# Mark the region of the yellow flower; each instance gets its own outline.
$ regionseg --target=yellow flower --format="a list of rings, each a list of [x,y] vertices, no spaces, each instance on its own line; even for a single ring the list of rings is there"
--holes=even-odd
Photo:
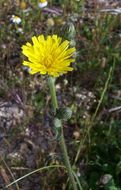
[[[41,35],[37,37],[33,36],[32,39],[33,45],[28,42],[26,43],[27,44],[22,46],[22,53],[26,56],[28,57],[28,61],[24,61],[23,64],[24,65],[29,67],[30,69],[30,74],[34,74],[39,72],[41,74],[47,74],[52,76],[57,77],[62,74],[69,72],[67,71],[71,71],[74,69],[69,65],[76,60],[71,58],[75,51],[75,48],[69,48],[69,41],[66,40],[62,42],[62,38],[58,37],[57,35],[47,36],[46,40],[43,35]]]

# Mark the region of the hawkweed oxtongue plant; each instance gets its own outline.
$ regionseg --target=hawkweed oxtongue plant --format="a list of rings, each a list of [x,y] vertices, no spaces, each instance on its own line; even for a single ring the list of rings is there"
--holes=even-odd
[[[55,84],[56,77],[58,77],[61,75],[73,70],[73,68],[69,65],[76,60],[72,58],[72,57],[75,52],[75,48],[69,48],[69,41],[65,40],[66,41],[62,41],[62,38],[58,37],[57,35],[47,36],[47,38],[46,38],[42,35],[41,35],[37,37],[32,37],[32,40],[33,44],[27,42],[25,46],[24,44],[22,47],[22,53],[26,56],[27,56],[28,60],[23,62],[23,65],[29,67],[29,73],[32,74],[39,73],[43,75],[47,74],[48,78],[48,83],[50,90],[55,119],[54,120],[54,126],[59,138],[59,141],[65,163],[67,169],[71,184],[72,184],[73,190],[77,190],[77,185],[75,180],[67,151],[67,148],[65,142],[63,131],[62,121],[64,120],[68,120],[71,116],[71,110],[68,108],[59,108],[56,95]]]

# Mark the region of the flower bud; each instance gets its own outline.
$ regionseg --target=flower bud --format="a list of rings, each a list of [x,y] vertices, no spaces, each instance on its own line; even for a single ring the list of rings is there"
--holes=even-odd
[[[66,107],[67,108],[60,108],[57,110],[56,117],[59,119],[65,120],[66,121],[70,119],[72,115],[72,110],[70,108]]]

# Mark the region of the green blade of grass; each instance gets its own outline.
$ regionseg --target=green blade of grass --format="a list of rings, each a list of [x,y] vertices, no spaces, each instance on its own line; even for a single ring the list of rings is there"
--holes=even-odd
[[[96,117],[100,107],[102,103],[106,92],[108,88],[113,74],[115,67],[115,61],[116,61],[114,57],[113,65],[110,67],[107,79],[104,86],[103,90],[101,94],[101,97],[100,98],[97,106],[93,116],[92,117],[91,124],[90,122],[90,127],[88,127],[88,129],[84,138],[82,142],[81,140],[79,146],[74,162],[74,166],[75,165],[79,157],[81,150],[82,145],[84,144],[88,136],[89,138],[90,134],[90,131],[94,123],[94,121]]]
[[[53,168],[62,168],[66,169],[65,166],[59,165],[54,165],[50,166],[47,166],[40,168],[28,173],[28,174],[25,175],[15,180],[11,183],[7,185],[3,188],[0,190],[5,190],[9,187],[13,185],[27,177],[37,172],[42,172],[40,171],[47,170]]]

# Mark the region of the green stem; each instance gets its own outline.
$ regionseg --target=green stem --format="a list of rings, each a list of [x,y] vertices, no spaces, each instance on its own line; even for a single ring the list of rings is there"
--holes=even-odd
[[[65,142],[63,131],[63,128],[61,131],[60,142],[60,146],[63,153],[63,155],[66,167],[67,171],[68,171],[69,177],[73,187],[73,190],[77,190],[77,186],[75,181],[73,173],[70,162],[69,157],[67,152],[67,148]]]
[[[113,68],[114,68],[112,65],[112,68],[111,66],[108,74],[108,77],[105,84],[104,88],[102,92],[101,97],[98,104],[94,114],[92,118],[92,123],[94,121],[97,115],[99,109],[103,101],[104,97],[105,94],[108,88],[109,83],[112,76]],[[115,63],[115,62],[114,61],[114,63]]]
[[[65,163],[66,168],[68,172],[69,177],[72,184],[73,190],[78,190],[77,187],[74,177],[72,168],[71,167],[70,161],[69,158],[67,151],[67,147],[66,146],[64,137],[63,132],[63,127],[61,127],[60,142],[59,140],[60,145],[63,155]],[[48,78],[48,83],[50,90],[52,101],[53,106],[54,110],[55,114],[56,112],[57,107],[58,109],[58,104],[57,99],[55,87],[55,79],[51,77]]]
[[[47,166],[40,168],[28,173],[28,174],[25,175],[17,179],[11,183],[7,185],[3,188],[0,190],[7,190],[8,188],[9,187],[20,181],[29,176],[35,173],[40,172],[44,170],[47,170],[51,168],[66,168],[64,166],[58,165],[50,165],[52,166]]]
[[[115,68],[115,59],[114,57],[113,65],[110,67],[107,79],[104,86],[103,91],[102,91],[100,99],[94,114],[91,121],[90,125],[87,130],[86,133],[86,134],[83,139],[83,141],[80,141],[79,147],[75,158],[75,159],[74,163],[75,165],[78,160],[82,147],[82,146],[86,140],[89,135],[90,137],[90,132],[93,126],[95,118],[96,118],[97,114],[102,103],[106,92],[109,86],[111,79],[112,76]]]
[[[55,84],[55,78],[51,77],[48,78],[48,83],[50,90],[52,101],[54,111],[56,114],[56,109],[58,108],[58,104],[56,95]]]

